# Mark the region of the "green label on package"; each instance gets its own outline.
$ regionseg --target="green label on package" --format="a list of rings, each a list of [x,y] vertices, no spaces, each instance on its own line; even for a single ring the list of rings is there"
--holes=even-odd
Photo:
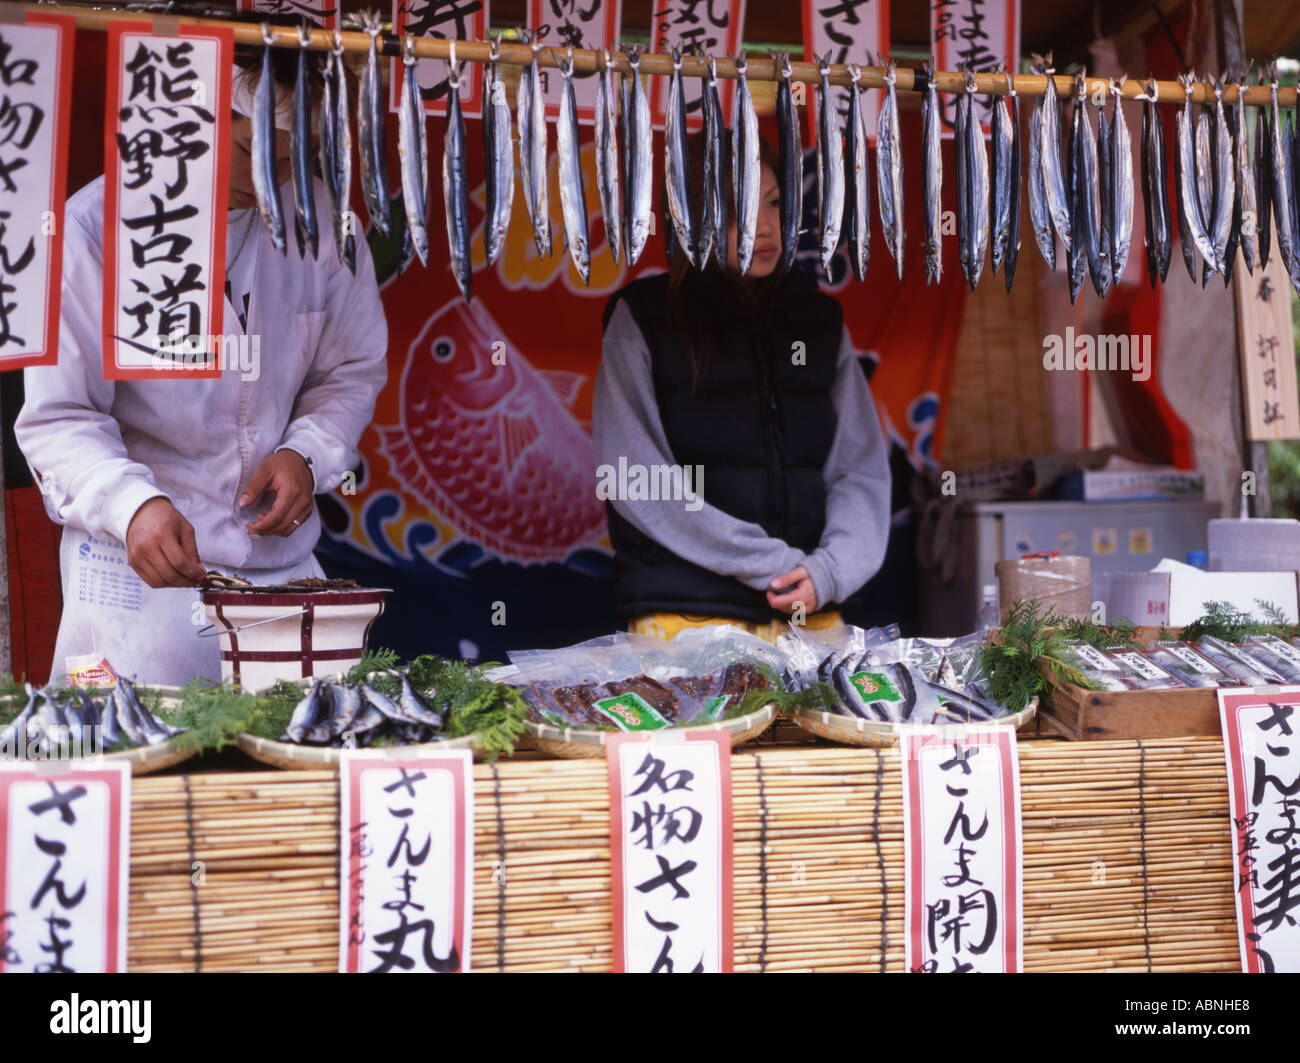
[[[731,699],[732,695],[719,695],[707,700],[705,706],[705,714],[707,718],[713,721],[717,721],[721,716],[726,706]]]
[[[901,702],[903,698],[901,693],[888,679],[883,673],[861,671],[849,676],[850,682],[864,705],[874,702]]]
[[[639,731],[664,729],[670,727],[670,722],[639,696],[634,693],[629,692],[616,696],[598,700],[593,705],[618,728],[625,731]]]

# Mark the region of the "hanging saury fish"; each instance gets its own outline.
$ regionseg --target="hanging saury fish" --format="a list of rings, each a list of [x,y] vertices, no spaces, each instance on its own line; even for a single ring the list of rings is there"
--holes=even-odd
[[[264,23],[262,29],[264,44],[261,72],[255,92],[252,118],[251,159],[254,186],[259,212],[271,235],[273,244],[282,254],[286,253],[285,227],[280,196],[275,144],[277,100],[277,94],[271,58],[272,36],[269,26]]]
[[[484,65],[483,106],[484,111],[483,132],[485,162],[484,243],[486,261],[489,266],[495,263],[504,248],[512,212],[515,178],[512,120],[506,94],[506,86],[499,74],[500,34],[492,37],[490,61]]]
[[[803,210],[803,156],[798,112],[794,102],[791,84],[792,68],[788,53],[772,53],[773,60],[778,63],[780,76],[777,83],[776,102],[781,171],[779,177],[782,254],[783,269],[788,272],[793,266],[798,249]]]
[[[566,238],[571,258],[584,284],[589,284],[590,268],[589,236],[584,181],[581,164],[577,107],[573,83],[573,47],[569,45],[566,59],[560,60],[560,70],[563,82],[557,129],[560,198]]]
[[[427,202],[428,176],[427,147],[424,106],[415,69],[414,36],[407,35],[404,43],[402,96],[399,107],[399,155],[406,229],[415,252],[424,266],[428,264]]]
[[[924,242],[923,251],[926,285],[939,283],[942,273],[942,176],[943,172],[941,143],[942,119],[938,97],[933,81],[934,67],[928,63],[924,68],[926,87],[922,102],[923,164],[923,204]]]
[[[383,28],[380,17],[372,12],[363,15],[363,24],[370,41],[362,77],[358,108],[362,189],[371,223],[385,237],[392,236],[384,130],[386,111],[378,58],[377,38]]]
[[[304,25],[297,28],[299,47],[290,122],[291,160],[292,181],[295,197],[295,235],[300,257],[310,250],[313,260],[318,257],[319,237],[312,171],[311,130],[311,94],[308,76],[308,48],[312,32]]]
[[[462,67],[455,59],[455,41],[450,44],[450,55],[448,63],[448,96],[444,144],[443,167],[444,203],[452,272],[466,300],[471,299],[472,265],[470,239],[466,142],[465,126],[460,104],[459,89]]]

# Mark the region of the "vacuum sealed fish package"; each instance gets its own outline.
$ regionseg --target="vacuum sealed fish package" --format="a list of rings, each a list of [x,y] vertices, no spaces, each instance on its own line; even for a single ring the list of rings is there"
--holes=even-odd
[[[1151,645],[1145,653],[1148,657],[1167,672],[1180,680],[1185,687],[1210,689],[1239,686],[1241,681],[1222,669],[1202,653],[1188,643],[1173,641],[1159,641]]]
[[[1300,682],[1300,650],[1284,640],[1272,635],[1254,635],[1246,638],[1242,647],[1253,660],[1267,665],[1286,682],[1291,683]]]
[[[1061,652],[1062,660],[1075,667],[1101,690],[1117,692],[1135,689],[1133,683],[1137,678],[1126,665],[1087,643],[1080,641],[1070,641],[1065,644]]]
[[[1195,646],[1218,666],[1247,686],[1256,686],[1271,685],[1283,682],[1283,678],[1266,665],[1242,653],[1239,647],[1213,636],[1204,636]]]
[[[529,708],[530,720],[559,727],[630,731],[657,730],[716,722],[759,707],[764,693],[781,690],[782,657],[772,645],[730,624],[683,630],[672,641],[621,632],[562,649],[515,651],[509,655],[519,673],[504,680],[516,686]]]
[[[1130,689],[1146,690],[1175,689],[1185,687],[1184,683],[1145,654],[1135,649],[1113,649],[1106,651],[1106,655],[1126,669],[1128,674],[1124,678]]]

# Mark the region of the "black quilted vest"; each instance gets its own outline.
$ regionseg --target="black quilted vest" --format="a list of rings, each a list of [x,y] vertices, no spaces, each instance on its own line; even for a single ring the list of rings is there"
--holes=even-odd
[[[605,314],[606,325],[620,299],[627,303],[649,349],[658,408],[675,464],[704,467],[702,500],[735,517],[760,525],[768,534],[809,553],[818,545],[824,527],[826,494],[822,471],[837,426],[831,395],[842,331],[839,303],[818,291],[815,281],[803,269],[763,286],[761,298],[747,301],[716,271],[688,274],[679,297],[704,323],[694,371],[683,334],[666,305],[667,273],[632,282],[610,298]],[[713,615],[757,623],[787,616],[770,609],[764,593],[690,563],[641,533],[606,503],[613,548],[617,607],[624,618],[655,611]],[[802,343],[801,365],[794,359]]]

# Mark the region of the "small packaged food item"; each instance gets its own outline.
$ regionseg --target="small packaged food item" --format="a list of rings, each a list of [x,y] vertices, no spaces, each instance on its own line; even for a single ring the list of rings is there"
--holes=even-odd
[[[1182,688],[1184,684],[1177,678],[1139,651],[1135,649],[1110,649],[1106,655],[1126,668],[1130,674],[1124,678],[1131,689],[1150,690]]]
[[[1260,660],[1268,665],[1287,682],[1300,682],[1300,651],[1282,639],[1272,635],[1248,636],[1243,647],[1253,659]]]
[[[1263,666],[1240,654],[1234,646],[1214,636],[1205,636],[1196,644],[1197,648],[1219,667],[1241,681],[1243,685],[1252,686],[1270,685],[1281,681],[1274,672],[1271,676],[1265,673]]]
[[[1062,651],[1062,657],[1067,663],[1075,666],[1090,680],[1104,691],[1125,691],[1133,688],[1126,680],[1131,674],[1126,667],[1092,646],[1081,641],[1072,641],[1066,643]]]
[[[1216,664],[1190,644],[1183,642],[1166,641],[1153,644],[1147,651],[1147,656],[1188,687],[1212,688],[1241,686],[1240,680],[1220,668]]]

